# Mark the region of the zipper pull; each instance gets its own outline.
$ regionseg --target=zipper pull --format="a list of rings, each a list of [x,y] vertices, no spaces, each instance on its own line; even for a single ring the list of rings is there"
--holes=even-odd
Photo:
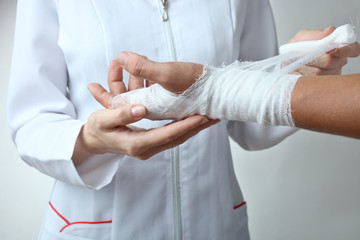
[[[163,9],[163,12],[161,17],[162,19],[162,21],[166,21],[168,20],[168,16],[167,9],[168,0],[161,0],[162,5]]]

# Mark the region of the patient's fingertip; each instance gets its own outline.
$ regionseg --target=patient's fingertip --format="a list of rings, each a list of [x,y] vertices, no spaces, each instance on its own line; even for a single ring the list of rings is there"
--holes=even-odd
[[[91,92],[93,92],[96,87],[96,83],[89,83],[87,86],[88,90]]]
[[[117,57],[117,62],[121,65],[119,66],[125,67],[127,63],[129,57],[129,53],[127,52],[120,52]]]

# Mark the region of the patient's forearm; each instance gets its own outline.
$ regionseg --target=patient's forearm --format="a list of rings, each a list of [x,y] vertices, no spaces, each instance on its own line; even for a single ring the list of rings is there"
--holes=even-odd
[[[296,127],[317,131],[358,138],[360,138],[360,74],[355,75],[333,76],[305,77],[301,77],[297,82],[294,88],[291,102],[292,116]]]

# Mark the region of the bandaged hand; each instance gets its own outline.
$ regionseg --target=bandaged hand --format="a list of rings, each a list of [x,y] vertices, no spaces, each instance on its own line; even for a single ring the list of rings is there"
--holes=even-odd
[[[354,58],[360,56],[360,44],[357,42],[349,45],[326,53],[322,55],[315,60],[305,66],[300,68],[295,71],[305,76],[333,75],[341,75],[343,67],[347,64],[349,58]],[[330,27],[323,30],[309,30],[305,29],[300,31],[292,38],[287,43],[293,43],[297,42],[319,40],[324,38],[328,36],[334,32],[336,28],[334,27]]]

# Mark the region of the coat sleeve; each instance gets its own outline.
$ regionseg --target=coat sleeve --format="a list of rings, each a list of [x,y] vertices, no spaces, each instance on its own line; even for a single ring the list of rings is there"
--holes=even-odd
[[[256,61],[271,57],[278,53],[278,49],[276,32],[272,10],[268,0],[249,0],[247,3],[247,8],[243,31],[242,32],[240,41],[241,49],[240,47],[239,59],[243,61]],[[256,123],[248,123],[232,121],[228,121],[228,126],[229,136],[243,148],[247,150],[259,150],[271,147],[277,144],[298,130],[296,128],[268,126],[262,126]]]
[[[98,189],[110,183],[116,171],[119,161],[119,156],[112,154],[94,156],[75,168],[71,159],[78,134],[84,122],[77,119],[76,109],[67,96],[68,82],[67,69],[63,54],[58,45],[59,26],[56,5],[54,0],[18,0],[18,6],[11,74],[8,97],[8,119],[13,140],[22,159],[30,165],[42,172],[56,179],[70,184]]]

